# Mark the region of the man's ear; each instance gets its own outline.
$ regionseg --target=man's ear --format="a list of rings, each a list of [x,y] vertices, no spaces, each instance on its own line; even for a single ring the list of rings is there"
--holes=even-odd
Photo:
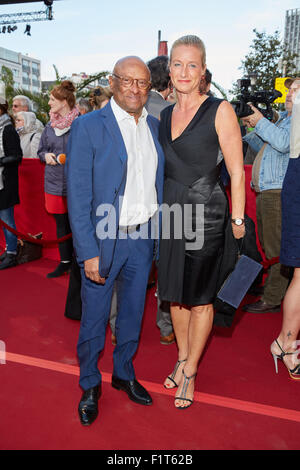
[[[113,77],[110,75],[108,79],[110,88],[111,88],[112,93],[113,91],[113,86],[114,82],[113,81]]]

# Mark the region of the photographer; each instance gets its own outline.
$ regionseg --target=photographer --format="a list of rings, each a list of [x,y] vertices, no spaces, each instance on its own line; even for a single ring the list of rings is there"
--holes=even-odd
[[[255,129],[243,138],[257,154],[252,169],[252,188],[257,192],[256,203],[257,226],[259,240],[268,260],[279,256],[280,252],[281,232],[281,193],[282,185],[289,161],[290,145],[290,134],[291,116],[293,104],[290,87],[295,79],[286,79],[285,86],[289,89],[285,104],[286,112],[280,112],[278,120],[274,123],[264,117],[259,110],[250,104],[253,113],[243,119],[244,124]],[[281,302],[285,294],[289,279],[282,274],[280,263],[271,265],[261,300],[245,306],[242,310],[253,313],[280,312],[281,308]]]

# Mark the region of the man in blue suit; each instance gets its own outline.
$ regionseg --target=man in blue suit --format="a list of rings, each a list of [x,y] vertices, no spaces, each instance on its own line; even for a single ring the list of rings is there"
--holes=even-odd
[[[133,402],[145,405],[153,404],[150,395],[136,379],[132,361],[138,345],[149,273],[157,244],[153,228],[153,221],[158,219],[158,206],[162,201],[164,156],[158,140],[158,120],[148,114],[144,107],[150,87],[150,72],[144,62],[136,57],[125,57],[117,62],[109,80],[113,95],[112,101],[102,109],[78,118],[72,125],[68,148],[67,166],[68,208],[77,260],[81,268],[82,286],[82,317],[77,349],[80,365],[80,382],[83,392],[78,408],[80,420],[83,425],[90,425],[98,416],[98,401],[101,391],[101,376],[97,364],[100,353],[104,346],[106,326],[109,316],[113,285],[117,283],[118,313],[116,324],[117,345],[114,350],[112,384],[114,388],[125,391]]]

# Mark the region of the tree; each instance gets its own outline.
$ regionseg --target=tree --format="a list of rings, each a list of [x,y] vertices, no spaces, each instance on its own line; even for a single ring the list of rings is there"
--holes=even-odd
[[[275,83],[275,79],[282,76],[282,70],[280,70],[280,63],[285,63],[285,76],[292,76],[296,74],[295,59],[298,54],[292,54],[280,38],[280,34],[277,29],[274,33],[268,35],[265,31],[260,32],[255,29],[253,31],[255,36],[251,45],[250,46],[251,51],[245,57],[240,68],[242,71],[244,76],[256,75],[256,84],[253,88],[253,90],[270,90],[274,89]],[[237,93],[237,84],[232,91],[236,95]]]
[[[4,66],[2,66],[1,71],[1,80],[4,82],[5,86],[5,95],[7,100],[9,104],[10,107],[12,100],[12,99],[15,94],[14,89],[14,85],[13,72],[8,68]]]
[[[31,93],[30,91],[23,89],[15,89],[14,92],[14,96],[19,95],[23,95],[28,97],[32,102],[34,107],[34,111],[36,115],[36,117],[44,124],[48,123],[49,118],[49,114],[50,108],[48,104],[49,98],[49,93],[43,93],[45,92],[37,93]]]
[[[48,104],[51,91],[55,86],[60,84],[64,80],[67,78],[60,76],[57,66],[53,65],[56,77],[56,80],[52,86],[46,91],[39,93],[31,93],[30,91],[22,89],[12,89],[12,96],[19,95],[25,95],[33,102],[34,106],[34,110],[38,119],[45,124],[49,121],[49,114],[50,108]],[[75,91],[76,98],[83,97],[88,97],[90,91],[85,88],[91,83],[99,79],[103,78],[107,76],[109,72],[104,71],[93,75],[88,78],[75,86],[76,90]]]
[[[87,86],[94,82],[103,78],[106,78],[109,73],[108,71],[104,71],[91,75],[86,79],[81,81],[79,84],[75,85],[76,90],[75,91],[76,96],[77,98],[82,97],[88,97],[91,90],[86,89]],[[53,67],[55,71],[56,77],[56,81],[53,87],[60,83],[67,78],[60,76],[59,72],[56,66],[53,63]]]
[[[225,90],[217,83],[213,81],[211,82],[214,87],[218,90],[224,99],[228,100],[227,94]]]

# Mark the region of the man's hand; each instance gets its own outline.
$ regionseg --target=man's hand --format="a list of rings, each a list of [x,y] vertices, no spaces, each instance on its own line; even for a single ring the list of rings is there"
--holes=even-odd
[[[86,277],[92,281],[97,283],[100,284],[105,284],[105,278],[102,278],[99,273],[99,257],[95,257],[84,261],[84,269]]]
[[[250,115],[243,118],[243,123],[249,127],[255,127],[259,121],[263,118],[264,118],[263,114],[255,107],[250,103],[247,104],[250,106],[254,113]]]

